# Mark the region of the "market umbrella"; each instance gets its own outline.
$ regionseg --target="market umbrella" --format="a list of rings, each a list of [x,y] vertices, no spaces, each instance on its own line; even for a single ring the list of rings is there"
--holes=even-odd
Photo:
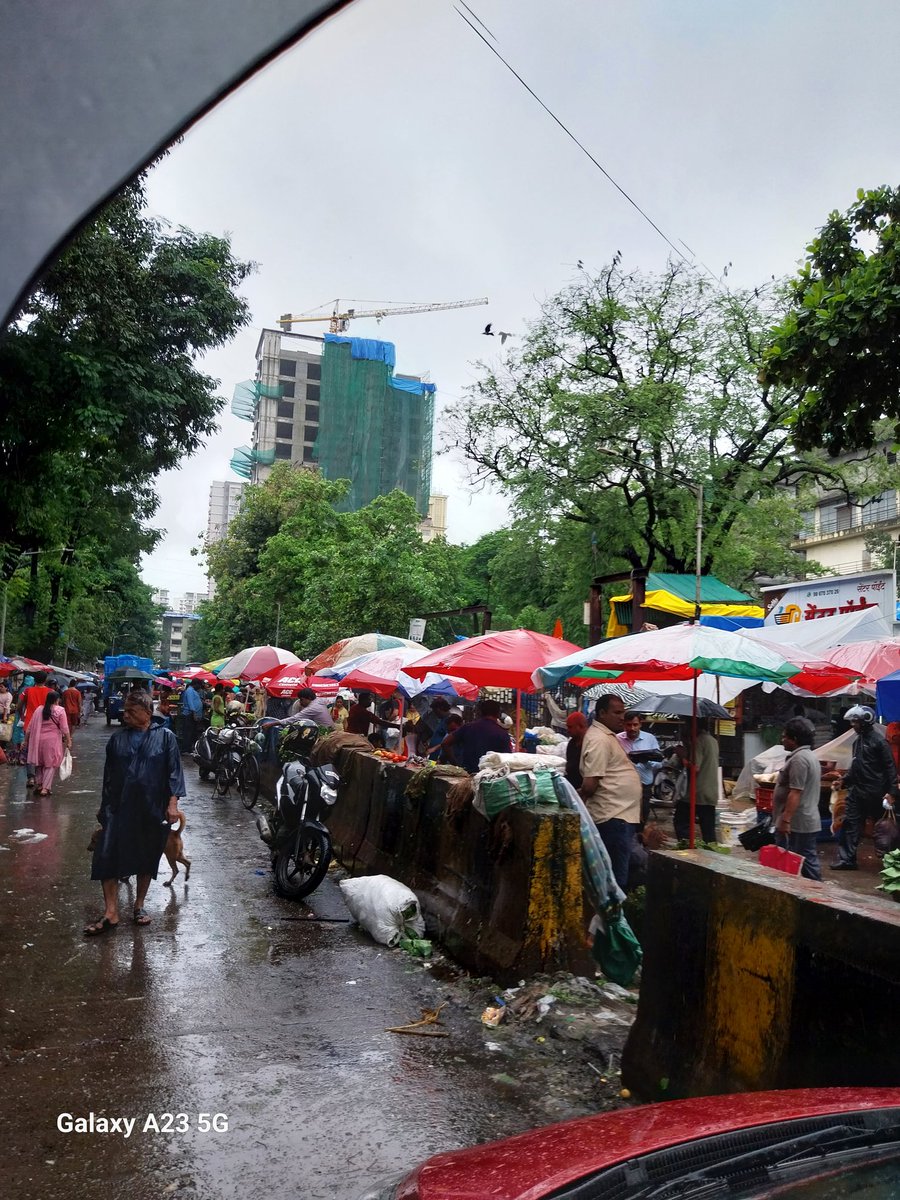
[[[150,672],[131,667],[121,667],[113,671],[110,675],[105,678],[110,681],[114,682],[133,681],[149,681],[152,677]]]
[[[312,675],[319,673],[324,667],[332,667],[356,658],[362,655],[391,648],[410,647],[417,649],[424,649],[421,644],[411,640],[378,633],[367,633],[339,640],[314,657],[307,665],[307,672]]]
[[[202,664],[203,669],[216,673],[228,662],[230,656],[225,656]]]
[[[223,663],[216,672],[220,680],[235,678],[254,680],[280,666],[288,664],[297,665],[302,661],[290,651],[277,647],[267,645],[246,648]]]
[[[177,680],[182,681],[190,681],[197,679],[211,685],[227,682],[211,672],[205,670],[201,667],[183,669],[182,670],[172,671],[172,677]]]
[[[399,688],[409,700],[423,693],[452,695],[469,700],[477,699],[478,687],[461,679],[437,673],[430,673],[421,679],[414,679],[405,668],[430,652],[422,646],[406,646],[377,651],[333,668],[324,668],[323,673],[341,679],[345,688],[356,690],[368,690],[380,696],[388,697]]]
[[[860,677],[844,690],[846,694],[864,691],[874,694],[878,681],[900,669],[900,639],[889,638],[863,641],[841,646],[824,652],[829,660],[836,665],[855,672]]]
[[[692,741],[696,743],[697,692],[696,682],[701,673],[782,684],[799,673],[798,666],[787,661],[781,651],[734,633],[696,624],[688,624],[616,638],[574,653],[535,671],[535,682],[551,686],[568,679],[577,682],[599,678],[615,678],[624,683],[659,680],[693,680],[692,713],[694,720]],[[694,824],[696,812],[696,772],[692,765],[690,773],[690,846],[694,845]]]
[[[459,641],[431,652],[408,667],[406,673],[415,678],[422,678],[431,671],[462,678],[481,687],[506,687],[528,692],[542,689],[546,684],[532,680],[538,669],[560,657],[560,653],[581,653],[577,647],[563,640],[524,629],[494,631]]]
[[[531,692],[545,687],[542,683],[534,684],[532,677],[538,668],[558,657],[561,651],[577,652],[577,647],[561,639],[524,629],[496,631],[461,640],[432,652],[409,666],[406,674],[421,679],[431,672],[462,678],[479,687],[503,687],[516,689],[516,723],[517,743],[522,691]]]
[[[310,687],[320,695],[337,695],[340,685],[336,679],[317,677],[319,676],[308,677],[301,664],[287,664],[268,674],[261,676],[257,681],[270,695],[280,698],[294,698],[301,689]]]
[[[675,716],[692,716],[694,709],[694,697],[685,693],[677,693],[670,695],[652,693],[647,697],[627,706],[629,711],[647,714],[661,714]],[[724,707],[704,697],[697,697],[697,715],[702,718],[710,718],[724,720],[732,720],[732,714]]]

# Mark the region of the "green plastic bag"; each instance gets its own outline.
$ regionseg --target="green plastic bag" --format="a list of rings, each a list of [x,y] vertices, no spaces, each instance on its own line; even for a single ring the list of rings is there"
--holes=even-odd
[[[630,985],[642,961],[642,949],[621,908],[617,907],[603,913],[603,927],[597,929],[594,937],[593,954],[605,977],[611,981],[625,987]]]
[[[532,808],[536,800],[536,788],[533,776],[526,772],[503,775],[492,779],[482,779],[480,787],[480,799],[485,815],[489,820],[508,807],[518,804]]]
[[[558,805],[554,777],[557,773],[552,770],[535,770],[534,775],[536,786],[536,795],[539,802],[545,804]]]

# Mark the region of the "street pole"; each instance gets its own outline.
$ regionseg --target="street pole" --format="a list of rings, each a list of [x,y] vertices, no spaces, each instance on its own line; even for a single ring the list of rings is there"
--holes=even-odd
[[[697,485],[696,491],[697,503],[696,534],[695,561],[695,608],[694,621],[699,624],[701,615],[702,550],[703,528],[703,514],[704,492],[703,485]]]
[[[3,586],[2,615],[0,618],[0,655],[4,655],[5,639],[5,634],[7,614],[8,582],[5,582]]]
[[[277,605],[277,612],[276,627],[274,644],[277,648],[279,644],[282,603],[278,600]]]

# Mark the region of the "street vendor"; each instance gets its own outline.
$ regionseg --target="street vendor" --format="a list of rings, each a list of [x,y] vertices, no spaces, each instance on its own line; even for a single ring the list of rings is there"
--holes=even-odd
[[[292,706],[290,717],[286,723],[291,724],[304,720],[312,720],[319,726],[332,730],[335,725],[332,715],[325,702],[312,688],[304,687],[297,693],[297,699]]]
[[[471,774],[476,774],[481,757],[488,752],[511,753],[512,749],[509,735],[500,723],[501,711],[498,701],[487,699],[478,704],[478,715],[475,721],[460,726],[446,735],[441,744],[441,749],[447,760],[461,766]]]
[[[657,739],[654,735],[643,731],[641,714],[634,711],[627,711],[625,715],[625,728],[617,736],[635,767],[642,784],[641,822],[645,823],[649,818],[651,793],[656,771],[663,758]]]
[[[794,717],[785,724],[781,743],[789,755],[779,772],[773,796],[773,821],[776,844],[802,856],[804,860],[801,875],[821,882],[822,876],[815,840],[821,829],[819,806],[821,779],[821,765],[812,750],[815,736],[815,728],[812,722],[802,717]]]
[[[716,844],[716,815],[720,789],[719,778],[719,746],[709,729],[709,721],[700,717],[696,723],[696,737],[693,749],[693,766],[696,773],[695,794],[695,823],[699,824],[702,840],[709,844]],[[691,719],[685,719],[683,727],[685,749],[682,755],[685,767],[676,787],[676,799],[673,815],[674,832],[679,841],[688,841],[690,837],[690,761],[693,732]]]
[[[625,728],[625,705],[619,696],[607,693],[597,700],[594,721],[585,734],[582,746],[580,769],[583,779],[580,792],[609,854],[613,873],[620,888],[626,890],[632,849],[640,821],[642,790],[641,780],[617,736]]]
[[[375,713],[370,707],[373,700],[373,694],[364,690],[358,693],[356,701],[349,707],[346,730],[367,738],[373,726],[395,728],[399,729],[399,723],[389,721]]]

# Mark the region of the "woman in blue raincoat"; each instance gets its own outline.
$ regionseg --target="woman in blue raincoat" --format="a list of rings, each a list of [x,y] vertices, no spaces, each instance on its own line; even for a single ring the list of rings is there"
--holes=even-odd
[[[178,742],[171,731],[151,723],[152,701],[147,692],[131,691],[124,703],[122,728],[110,737],[106,752],[101,805],[97,817],[100,825],[93,854],[91,878],[102,883],[105,913],[83,930],[87,937],[114,931],[119,923],[118,902],[119,881],[132,875],[138,876],[133,921],[140,926],[151,922],[143,907],[151,878],[155,878],[171,824],[178,820],[178,801],[186,792]]]

